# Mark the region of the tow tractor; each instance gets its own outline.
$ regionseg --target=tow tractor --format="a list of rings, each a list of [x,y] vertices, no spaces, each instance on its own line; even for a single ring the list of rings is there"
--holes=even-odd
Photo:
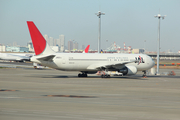
[[[99,71],[95,74],[101,76],[103,78],[109,78],[111,75],[116,76],[123,76],[123,73],[121,73],[117,71]]]
[[[46,68],[40,64],[36,63],[33,63],[34,68],[37,69],[41,69]]]

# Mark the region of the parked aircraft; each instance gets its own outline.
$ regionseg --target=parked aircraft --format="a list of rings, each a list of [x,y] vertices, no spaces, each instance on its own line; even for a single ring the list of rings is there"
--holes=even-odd
[[[77,75],[79,76],[77,77],[87,77],[87,74],[102,72],[101,77],[110,77],[110,75],[133,75],[137,73],[137,71],[143,71],[145,76],[146,74],[146,70],[147,70],[153,67],[155,63],[154,62],[150,57],[144,54],[118,54],[88,53],[84,54],[80,53],[56,53],[51,49],[42,35],[38,29],[32,21],[27,21],[27,23],[32,41],[36,55],[32,57],[31,56],[31,61],[34,62],[38,63],[42,65],[46,66],[60,70],[69,71],[79,71],[82,73]]]
[[[88,45],[83,52],[84,53],[88,53],[90,45]]]
[[[30,57],[28,54],[28,56],[24,54],[20,55],[21,54],[11,53],[0,53],[0,60],[13,61],[22,62],[26,61],[30,61]]]

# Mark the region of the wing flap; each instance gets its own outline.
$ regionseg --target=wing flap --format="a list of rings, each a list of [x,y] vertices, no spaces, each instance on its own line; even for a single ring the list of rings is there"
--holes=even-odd
[[[102,63],[97,64],[93,64],[87,67],[87,69],[92,69],[90,70],[94,69],[98,70],[107,69],[115,69],[123,67],[125,64],[134,63],[132,62],[137,62],[137,60],[133,60],[135,61],[130,61],[118,63],[110,64],[100,64]]]

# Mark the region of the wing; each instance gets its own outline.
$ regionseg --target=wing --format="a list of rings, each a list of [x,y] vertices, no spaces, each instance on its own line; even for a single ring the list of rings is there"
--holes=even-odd
[[[87,69],[91,70],[96,69],[96,70],[109,69],[116,69],[123,68],[125,64],[134,63],[132,62],[137,62],[137,60],[133,60],[135,61],[130,61],[117,63],[111,64],[103,64],[99,63],[97,64],[93,64],[87,67]]]

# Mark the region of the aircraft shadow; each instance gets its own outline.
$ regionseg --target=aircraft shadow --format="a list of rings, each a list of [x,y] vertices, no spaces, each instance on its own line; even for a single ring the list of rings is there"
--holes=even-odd
[[[151,76],[153,75],[148,76],[147,74],[147,78],[143,78],[142,75],[127,76],[112,76],[109,78],[101,78],[101,76],[95,76],[81,77],[69,75],[37,75],[35,76],[25,76],[28,77],[43,78],[71,78],[86,79],[128,79],[143,80],[148,80],[148,78],[180,78],[180,76],[166,76],[162,75],[158,76],[155,75]]]
[[[132,79],[145,80],[142,76],[112,76],[109,78],[101,78],[101,76],[94,76],[82,77],[74,76],[70,76],[66,75],[68,76],[62,75],[64,76],[57,75],[59,76],[55,75],[46,75],[44,76],[39,76],[37,77],[46,78],[71,78],[86,79],[110,79],[108,80],[113,79]]]

